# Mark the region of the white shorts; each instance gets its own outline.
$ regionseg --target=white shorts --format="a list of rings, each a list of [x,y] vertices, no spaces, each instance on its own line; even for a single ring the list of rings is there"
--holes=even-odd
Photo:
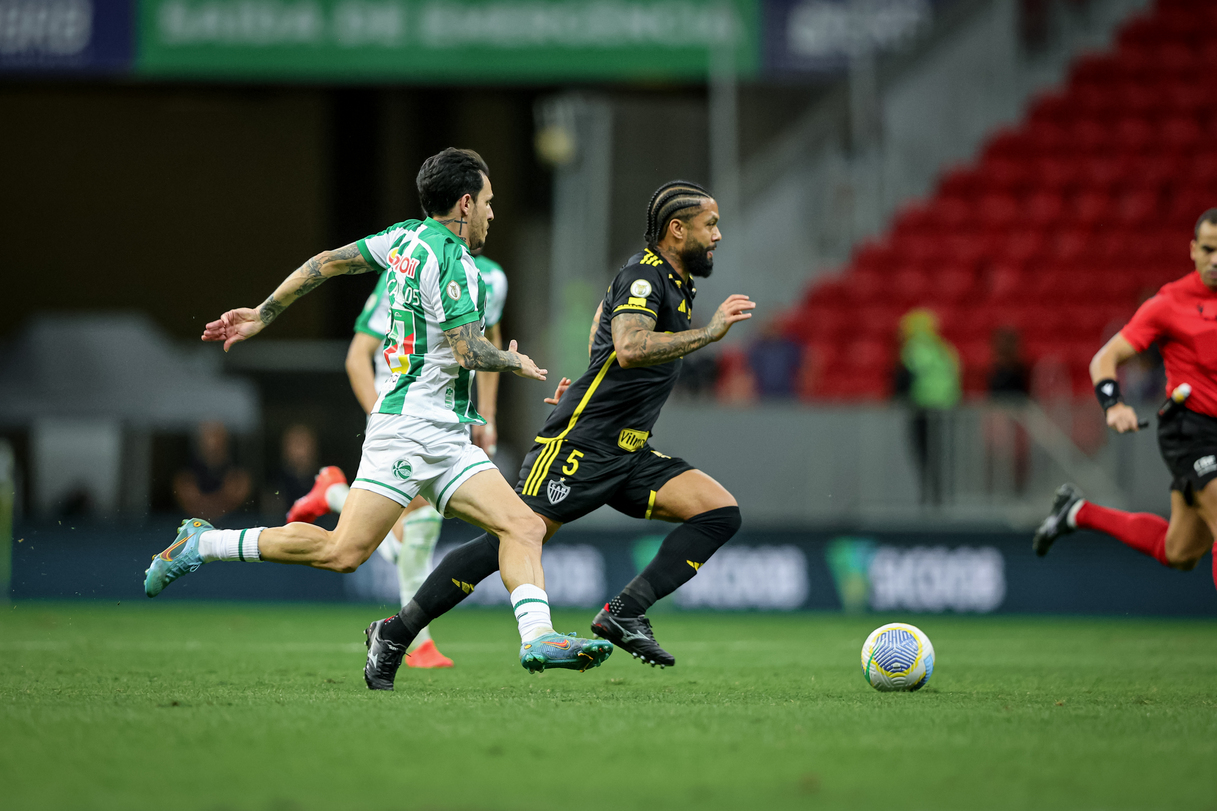
[[[368,490],[389,498],[405,506],[417,495],[421,495],[447,517],[446,505],[453,494],[469,477],[495,467],[483,450],[472,443],[467,425],[438,423],[409,416],[373,413],[368,420],[360,465],[351,487]]]

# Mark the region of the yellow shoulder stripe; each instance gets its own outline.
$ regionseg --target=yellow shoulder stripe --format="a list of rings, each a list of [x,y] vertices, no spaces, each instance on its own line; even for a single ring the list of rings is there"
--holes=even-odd
[[[624,304],[616,307],[613,312],[615,313],[624,310],[628,310],[643,311],[649,313],[657,318],[657,314],[652,310],[646,307],[630,304]]]

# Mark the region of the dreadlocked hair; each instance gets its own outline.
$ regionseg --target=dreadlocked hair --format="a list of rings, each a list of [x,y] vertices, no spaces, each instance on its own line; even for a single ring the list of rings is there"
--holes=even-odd
[[[647,211],[647,229],[644,237],[648,247],[654,249],[662,237],[670,221],[679,214],[688,209],[701,206],[704,200],[712,199],[710,193],[704,188],[692,182],[681,180],[675,180],[662,185],[652,196]]]

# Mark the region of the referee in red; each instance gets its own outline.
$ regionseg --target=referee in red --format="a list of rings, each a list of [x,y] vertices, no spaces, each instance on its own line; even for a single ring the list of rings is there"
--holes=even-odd
[[[1067,483],[1057,490],[1052,513],[1044,520],[1033,537],[1033,550],[1042,557],[1058,537],[1079,528],[1102,532],[1174,569],[1192,570],[1217,538],[1217,384],[1217,208],[1206,211],[1196,224],[1190,250],[1196,272],[1163,286],[1095,356],[1088,368],[1109,427],[1120,433],[1140,430],[1135,410],[1122,401],[1116,376],[1117,367],[1157,341],[1165,362],[1168,394],[1191,387],[1184,406],[1179,395],[1159,420],[1158,435],[1161,454],[1172,475],[1170,521],[1150,513],[1131,513],[1102,507],[1084,500],[1076,486]],[[1217,553],[1213,573],[1217,585]]]

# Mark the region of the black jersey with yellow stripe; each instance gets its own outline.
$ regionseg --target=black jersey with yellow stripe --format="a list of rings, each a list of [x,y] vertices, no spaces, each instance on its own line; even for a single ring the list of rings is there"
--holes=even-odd
[[[617,361],[611,327],[613,319],[624,314],[640,314],[654,319],[656,332],[680,332],[691,328],[692,303],[697,290],[655,252],[647,250],[632,257],[618,273],[604,297],[601,316],[592,342],[589,367],[570,387],[541,430],[537,441],[564,439],[573,444],[632,453],[643,447],[678,377],[682,360],[652,366],[623,369]]]

